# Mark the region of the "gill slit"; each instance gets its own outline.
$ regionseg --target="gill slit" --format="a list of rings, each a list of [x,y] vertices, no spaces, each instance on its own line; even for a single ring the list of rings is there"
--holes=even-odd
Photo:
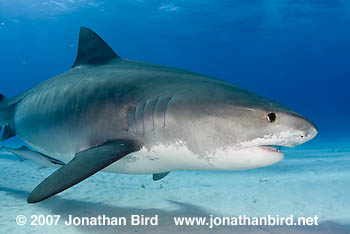
[[[164,113],[163,120],[164,118],[163,128],[165,128],[166,124],[166,111],[168,107],[168,105],[172,99],[174,97],[172,96],[171,95],[169,99],[168,97],[167,103],[166,101],[164,109]]]
[[[153,106],[152,111],[152,131],[156,130],[155,129],[155,116],[154,116],[155,114],[155,110],[158,103],[160,97],[158,96]]]
[[[142,109],[142,116],[141,114],[142,122],[142,135],[146,134],[145,133],[145,127],[144,118],[144,114],[145,108],[148,103],[148,98],[144,103]]]

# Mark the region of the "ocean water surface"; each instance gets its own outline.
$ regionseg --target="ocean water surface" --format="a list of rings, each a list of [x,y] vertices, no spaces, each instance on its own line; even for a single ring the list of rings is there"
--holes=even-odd
[[[172,216],[235,216],[239,215],[256,216],[275,215],[318,216],[321,226],[308,227],[216,227],[217,233],[350,233],[350,120],[350,65],[350,2],[345,0],[264,0],[244,1],[240,0],[166,1],[129,0],[115,1],[75,0],[26,0],[10,1],[0,0],[0,92],[7,97],[12,97],[55,75],[68,70],[74,62],[77,50],[79,28],[84,25],[95,31],[121,56],[129,59],[148,62],[186,69],[229,81],[291,108],[304,115],[318,126],[319,134],[315,139],[295,148],[283,148],[286,159],[272,166],[248,171],[232,172],[217,172],[183,171],[173,172],[159,182],[153,182],[150,175],[124,175],[99,173],[64,193],[38,204],[26,204],[26,198],[32,189],[52,172],[54,168],[41,168],[33,162],[25,161],[21,162],[14,156],[0,151],[0,205],[2,209],[0,233],[31,233],[35,232],[66,233],[115,233],[116,227],[96,226],[32,226],[28,224],[21,226],[16,224],[16,216],[60,214],[65,220],[69,214],[77,216],[95,216],[101,214],[112,216],[125,216],[135,213],[160,216],[160,225],[156,227],[118,227],[120,232],[159,233],[169,232],[196,233],[213,233],[206,227],[177,227],[172,222]],[[21,142],[15,138],[0,143],[7,146],[20,146]]]

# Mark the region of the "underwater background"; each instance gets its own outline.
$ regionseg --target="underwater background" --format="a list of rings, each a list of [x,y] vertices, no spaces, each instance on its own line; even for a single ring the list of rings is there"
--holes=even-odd
[[[350,135],[350,64],[350,0],[202,0],[182,1],[134,0],[110,1],[76,0],[22,0],[10,1],[0,0],[0,92],[7,97],[15,96],[44,80],[69,69],[74,62],[77,50],[79,27],[84,26],[89,27],[101,36],[121,57],[186,69],[232,82],[247,89],[292,108],[315,123],[319,131],[318,136],[310,142],[292,149],[284,148],[285,159],[276,165],[249,171],[235,172],[210,172],[182,171],[172,173],[160,182],[152,182],[150,175],[138,176],[100,173],[62,194],[37,205],[26,204],[26,196],[40,181],[52,173],[53,168],[40,169],[32,162],[21,162],[12,155],[0,153],[0,206],[4,212],[0,218],[0,233],[15,232],[19,230],[27,233],[44,230],[51,233],[68,232],[113,232],[117,229],[101,227],[45,227],[17,226],[14,220],[18,214],[58,214],[93,215],[105,213],[114,216],[136,212],[158,214],[165,219],[174,215],[213,214],[230,216],[240,214],[255,216],[270,214],[291,215],[318,215],[324,226],[316,231],[322,233],[350,233]],[[140,229],[144,232],[176,232],[180,229],[168,225],[169,219],[161,227]],[[1,143],[11,146],[21,144],[16,138]],[[278,233],[300,233],[293,229],[274,230]],[[259,233],[260,229],[246,228],[244,232]],[[197,228],[190,232],[211,232],[205,228]],[[137,230],[124,227],[123,232],[133,232]],[[221,228],[218,232],[234,232],[230,229]]]

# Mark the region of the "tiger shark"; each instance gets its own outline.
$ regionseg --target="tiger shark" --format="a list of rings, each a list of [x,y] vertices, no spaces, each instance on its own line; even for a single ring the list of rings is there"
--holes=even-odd
[[[48,198],[69,188],[101,170],[114,173],[153,174],[153,180],[160,180],[171,171],[184,169],[203,170],[243,170],[261,167],[273,164],[281,160],[284,156],[275,146],[283,146],[292,147],[308,141],[315,137],[318,131],[315,125],[300,114],[284,106],[228,82],[185,70],[147,63],[128,60],[119,56],[92,30],[82,27],[80,31],[77,57],[71,69],[41,83],[21,94],[12,98],[6,98],[0,94],[0,125],[4,128],[1,141],[17,135],[28,146],[17,149],[1,148],[24,158],[38,157],[38,161],[51,162],[59,168],[36,187],[29,196],[27,202],[34,203]]]

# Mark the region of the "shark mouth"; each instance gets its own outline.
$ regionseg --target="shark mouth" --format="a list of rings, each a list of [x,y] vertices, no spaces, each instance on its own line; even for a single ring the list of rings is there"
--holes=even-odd
[[[261,148],[263,150],[276,153],[282,153],[281,149],[280,151],[281,146],[273,145],[262,145],[258,147]]]

